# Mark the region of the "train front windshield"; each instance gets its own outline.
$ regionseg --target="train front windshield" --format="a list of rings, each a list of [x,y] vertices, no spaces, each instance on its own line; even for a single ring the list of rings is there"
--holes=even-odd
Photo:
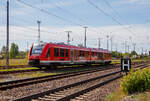
[[[32,54],[39,54],[39,56],[42,52],[44,45],[34,45],[32,49],[31,55]]]

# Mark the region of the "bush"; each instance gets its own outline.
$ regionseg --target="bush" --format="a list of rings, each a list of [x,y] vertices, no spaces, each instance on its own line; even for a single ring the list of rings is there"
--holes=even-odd
[[[121,87],[122,87],[124,92],[129,94],[137,92],[142,92],[148,90],[150,90],[150,70],[145,68],[146,69],[136,71],[135,73],[134,70],[131,70],[127,76],[124,76],[121,82]]]

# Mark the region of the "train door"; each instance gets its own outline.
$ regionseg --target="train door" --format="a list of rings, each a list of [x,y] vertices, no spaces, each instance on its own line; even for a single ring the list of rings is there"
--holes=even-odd
[[[73,62],[73,50],[70,50],[70,52],[71,62]]]

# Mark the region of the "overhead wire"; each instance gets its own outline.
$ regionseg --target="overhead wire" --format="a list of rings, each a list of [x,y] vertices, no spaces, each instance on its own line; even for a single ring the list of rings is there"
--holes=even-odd
[[[47,11],[43,9],[41,9],[37,7],[31,6],[33,5],[27,4],[25,3],[25,5],[27,5],[31,7],[39,10],[44,13],[48,13],[47,14],[55,17],[64,21],[69,22],[71,23],[76,25],[83,26],[83,25],[76,23],[71,21],[71,22],[70,21],[70,20],[63,19],[63,17],[58,16]],[[96,32],[98,31],[92,30]],[[119,22],[118,22],[118,23],[122,24]],[[20,1],[20,0],[16,0],[19,1]],[[21,1],[21,2],[22,2],[23,1]],[[109,16],[109,15],[108,14],[108,16]],[[117,21],[117,20],[116,19],[116,21]],[[24,3],[23,3],[23,4],[24,4]]]
[[[52,13],[44,9],[39,8],[35,6],[32,6],[32,5],[22,1],[23,0],[16,0],[19,2],[29,7],[33,8],[42,12],[49,15],[57,18],[66,22],[70,23],[74,25],[83,26],[80,24],[65,18]]]
[[[57,15],[47,11],[47,10],[42,9],[31,5],[20,0],[16,0],[23,4],[27,6],[38,10],[49,15],[53,16],[66,22],[68,22],[79,26],[83,27],[85,26],[78,23],[71,21],[62,17],[58,16]],[[90,28],[88,29],[95,32],[98,32]],[[59,7],[59,9],[63,10],[62,9],[62,8]],[[68,11],[67,9],[66,11]],[[58,6],[57,5],[57,7],[58,7]],[[85,22],[85,21],[84,20],[84,22]]]
[[[128,25],[130,25],[127,21],[128,20],[126,20],[119,14],[117,10],[115,10],[107,0],[103,0],[107,6],[111,8],[118,17]],[[131,28],[133,27],[130,26],[130,30],[128,27],[128,31],[129,29],[132,33]],[[135,31],[134,30],[134,32],[135,32]],[[137,33],[137,32],[136,31],[136,33]]]
[[[60,1],[55,4],[56,8],[66,13],[67,14],[72,15],[70,16],[74,17],[80,21],[84,23],[87,23],[85,20],[79,17],[75,14],[74,14],[68,10],[65,9],[60,6],[60,3],[63,3]],[[50,2],[51,2],[51,1],[50,0]]]
[[[67,20],[61,17],[51,13],[45,10],[31,5],[24,2],[20,0],[16,0],[24,4],[25,5],[30,7],[41,11],[42,12],[47,14],[58,18],[64,21],[69,22],[76,25],[81,26],[83,25],[76,23],[69,20]],[[43,31],[46,32],[48,31]]]
[[[86,0],[89,4],[95,8],[106,16],[110,18],[119,25],[123,27],[124,29],[128,30],[128,32],[132,33],[130,34],[134,34],[134,33],[123,25],[117,20],[112,16],[107,13],[102,9],[94,3],[89,0]]]
[[[103,0],[107,6],[111,8],[114,12],[114,14],[115,12],[117,16],[128,25],[130,25],[118,12],[118,11],[114,9],[110,3],[106,0]]]

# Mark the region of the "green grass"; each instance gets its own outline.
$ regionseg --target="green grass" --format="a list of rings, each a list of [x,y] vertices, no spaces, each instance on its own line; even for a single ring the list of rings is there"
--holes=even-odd
[[[9,59],[9,62],[10,66],[24,65],[27,65],[28,64],[26,59]],[[6,61],[7,60],[4,59],[0,60],[0,66],[6,66]]]
[[[137,93],[130,95],[125,94],[121,88],[116,89],[112,94],[111,92],[108,96],[107,94],[106,101],[125,101],[123,99],[127,98],[125,97],[130,97],[130,99],[133,99],[135,101],[150,101],[150,91],[148,91],[141,93]]]
[[[124,91],[122,87],[121,86],[117,88],[116,87],[115,91],[106,96],[106,101],[125,101],[123,99],[127,98],[125,97],[130,97],[130,98],[135,100],[136,101],[150,101],[150,91],[149,90],[144,92],[138,93],[140,92],[134,93],[132,95],[125,92]],[[149,68],[150,70],[150,67]]]
[[[120,63],[120,60],[112,60],[111,64],[115,64]]]
[[[47,73],[43,72],[38,72],[40,71],[32,73],[26,73],[20,74],[13,76],[16,78],[20,78],[18,79],[24,78],[37,77],[45,76],[54,75],[65,73],[69,73],[73,72],[77,71],[76,72],[78,71],[89,70],[93,68],[76,68],[78,69],[68,70],[57,70],[52,72],[50,71],[45,72]]]
[[[12,66],[26,65],[28,65],[27,60],[28,59],[9,59],[9,65]],[[6,66],[6,60],[4,59],[2,60],[0,60],[0,66]],[[141,59],[135,59],[131,61],[134,62],[140,62],[145,61],[148,59],[139,60]],[[112,60],[111,64],[113,64],[120,63],[120,60]],[[60,68],[63,67],[71,67],[69,66],[60,66]],[[78,66],[79,65],[75,65],[74,67]]]
[[[106,101],[121,101],[121,99],[122,99],[126,96],[127,96],[122,90],[121,88],[117,88],[115,91],[106,96]]]
[[[35,73],[25,73],[27,74],[23,73],[25,74],[21,74],[14,76],[17,78],[21,78],[19,79],[24,78],[37,77],[47,76],[59,74],[61,73],[51,72],[53,73],[45,73],[37,72]]]
[[[147,61],[147,59],[132,59],[131,62],[142,62]],[[120,63],[121,60],[112,60],[111,64],[115,64]]]
[[[9,71],[16,71],[21,70],[19,71],[23,70],[27,70],[36,69],[40,69],[36,67],[28,67],[26,68],[18,68],[6,69],[0,69],[0,72]]]

